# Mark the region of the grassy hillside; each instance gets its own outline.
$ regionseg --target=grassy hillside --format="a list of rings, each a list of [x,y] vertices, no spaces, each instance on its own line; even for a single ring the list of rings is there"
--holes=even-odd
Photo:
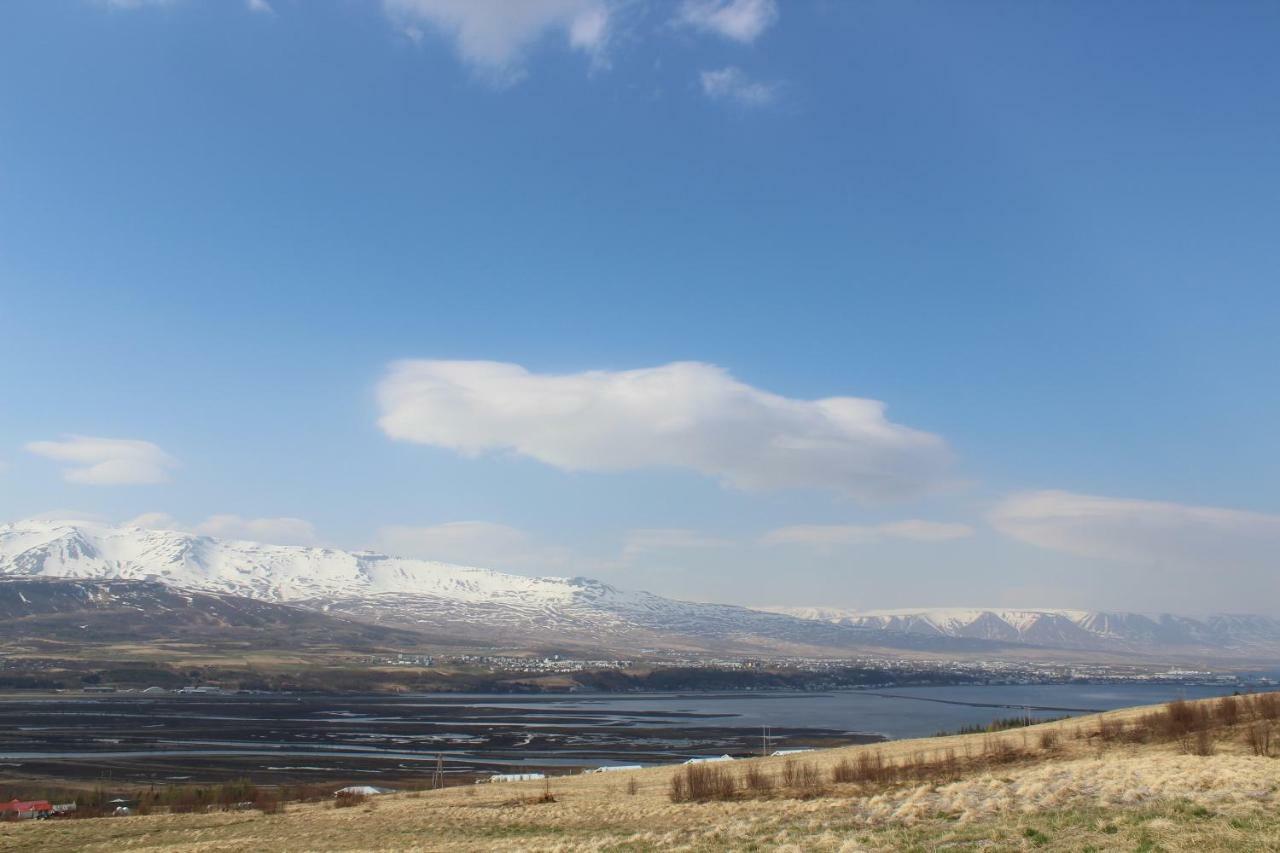
[[[0,850],[192,851],[449,850],[874,850],[1280,850],[1280,694],[1118,711],[1004,732],[913,740],[722,764],[557,778],[549,781],[480,785],[427,793],[385,796],[336,809],[332,803],[290,806],[283,813],[231,812],[101,819],[0,826]]]

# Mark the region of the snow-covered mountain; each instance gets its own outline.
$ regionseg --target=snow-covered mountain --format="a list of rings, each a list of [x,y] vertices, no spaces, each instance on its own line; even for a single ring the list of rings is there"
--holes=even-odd
[[[848,611],[813,608],[750,609],[736,606],[678,601],[643,592],[626,591],[586,578],[535,578],[443,563],[392,557],[375,553],[221,540],[184,532],[73,522],[29,521],[0,525],[0,577],[155,582],[172,587],[283,605],[394,629],[493,647],[528,648],[567,645],[609,650],[678,649],[740,653],[790,652],[796,654],[892,650],[939,654],[974,652],[999,654],[1053,650],[1280,660],[1280,621],[1260,616],[1218,616],[1196,619],[1180,616],[1062,610],[983,609]]]
[[[1149,614],[1056,609],[955,608],[856,611],[815,607],[778,607],[769,611],[832,624],[897,633],[901,632],[940,638],[969,638],[1060,649],[1144,653],[1226,653],[1263,659],[1270,657],[1280,659],[1280,619],[1253,615],[1215,615],[1199,618],[1170,614]]]
[[[923,649],[955,646],[954,641],[832,624],[731,606],[678,601],[642,592],[625,591],[585,578],[532,578],[482,569],[361,552],[221,540],[184,532],[72,522],[25,521],[0,526],[0,576],[158,581],[171,586],[299,606],[396,628],[410,628],[500,646],[577,642],[603,644],[612,648],[675,648],[765,651],[862,648],[874,639],[876,647]],[[973,641],[967,648],[993,649],[995,644]]]

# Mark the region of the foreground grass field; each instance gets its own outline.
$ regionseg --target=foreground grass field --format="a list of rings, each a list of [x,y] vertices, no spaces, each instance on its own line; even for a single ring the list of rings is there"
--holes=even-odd
[[[1270,693],[1262,698],[1184,703],[1158,709],[1130,709],[1005,732],[905,741],[703,767],[694,774],[671,767],[530,782],[469,786],[428,793],[384,796],[341,809],[327,804],[290,806],[283,813],[229,812],[0,825],[0,850],[178,851],[627,850],[1027,850],[1232,851],[1280,848],[1280,697]]]

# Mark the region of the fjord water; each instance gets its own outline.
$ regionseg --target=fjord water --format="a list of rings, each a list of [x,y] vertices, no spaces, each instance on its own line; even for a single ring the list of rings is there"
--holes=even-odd
[[[1231,693],[1230,687],[1157,684],[1073,685],[968,686],[810,692],[513,695],[301,695],[279,694],[200,696],[118,694],[98,696],[10,696],[0,699],[0,763],[15,777],[89,780],[103,778],[142,783],[182,781],[201,782],[248,777],[262,783],[322,781],[355,778],[419,784],[441,758],[450,773],[486,773],[506,767],[588,767],[611,764],[672,764],[694,756],[756,753],[761,747],[762,726],[771,729],[770,748],[843,745],[885,738],[910,738],[1025,714],[1038,719]]]
[[[612,710],[622,717],[635,712],[715,715],[715,725],[770,726],[842,730],[881,735],[893,739],[920,737],[969,725],[987,724],[996,718],[1027,714],[1036,720],[1186,699],[1195,699],[1232,694],[1234,686],[1151,683],[1118,684],[1075,684],[915,687],[815,692],[775,692],[585,695],[523,697],[474,697],[475,705],[493,703],[536,711],[567,709]],[[675,726],[705,726],[707,719],[700,717],[668,717],[667,724]]]

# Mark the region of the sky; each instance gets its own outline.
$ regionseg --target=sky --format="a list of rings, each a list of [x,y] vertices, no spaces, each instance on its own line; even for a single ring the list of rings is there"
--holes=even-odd
[[[82,518],[273,542],[375,550],[538,575],[582,575],[675,597],[746,604],[875,608],[985,606],[1275,613],[1280,597],[1280,334],[1280,98],[1280,6],[1270,2],[1117,4],[871,0],[12,0],[0,5],[0,520]]]

